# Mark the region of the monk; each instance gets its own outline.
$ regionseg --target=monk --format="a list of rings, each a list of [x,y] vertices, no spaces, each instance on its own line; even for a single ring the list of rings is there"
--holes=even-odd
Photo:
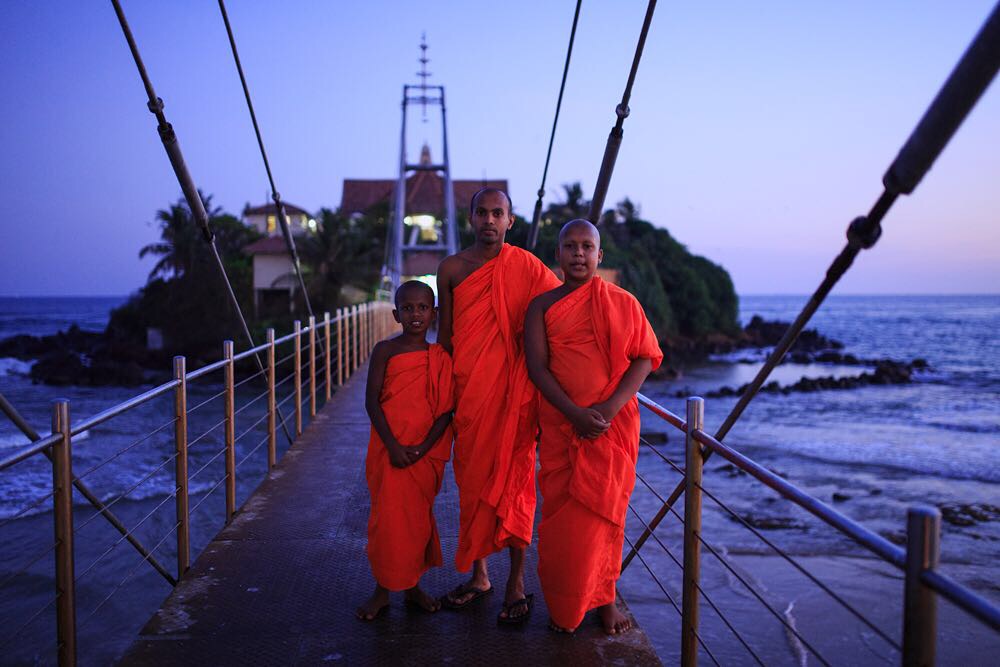
[[[396,291],[394,317],[403,327],[400,335],[378,343],[372,351],[366,389],[366,408],[372,423],[366,461],[366,476],[371,496],[367,553],[376,583],[374,594],[355,611],[359,620],[374,621],[389,605],[389,591],[403,591],[406,605],[431,613],[440,609],[440,602],[419,588],[419,581],[426,569],[443,564],[440,542],[432,507],[440,486],[453,439],[450,425],[454,403],[452,363],[450,357],[440,345],[427,343],[426,332],[435,319],[434,293],[429,286],[416,280],[403,283]]]
[[[664,355],[638,301],[626,291],[595,276],[602,254],[599,231],[587,220],[572,220],[561,229],[556,257],[564,275],[564,284],[532,300],[526,315],[525,338],[528,372],[540,392],[539,485],[543,501],[539,535],[539,577],[554,631],[574,632],[588,610],[596,608],[606,633],[615,635],[631,629],[631,621],[617,608],[615,583],[619,577],[627,506],[634,486],[640,424],[636,392],[649,373],[660,365]]]
[[[455,561],[460,573],[472,569],[472,578],[448,593],[441,601],[449,608],[462,608],[492,591],[485,557],[506,547],[510,557],[510,573],[498,622],[516,624],[526,622],[534,597],[523,590],[524,552],[532,537],[535,503],[535,453],[537,433],[537,394],[527,375],[523,351],[523,321],[528,304],[534,297],[558,285],[557,277],[536,257],[503,241],[514,223],[510,199],[503,191],[486,187],[475,195],[471,203],[471,225],[475,234],[474,245],[442,260],[437,274],[441,312],[438,341],[453,354],[456,393],[454,470],[460,499],[460,529]]]

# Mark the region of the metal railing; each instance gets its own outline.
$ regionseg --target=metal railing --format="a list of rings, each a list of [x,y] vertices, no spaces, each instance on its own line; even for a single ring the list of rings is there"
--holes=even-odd
[[[683,526],[683,562],[677,558],[632,505],[628,508],[648,535],[681,570],[681,603],[679,607],[641,552],[626,535],[626,543],[681,617],[681,665],[697,665],[699,645],[715,664],[720,664],[699,633],[700,600],[705,601],[758,665],[764,663],[704,590],[700,577],[702,546],[795,638],[800,645],[822,664],[831,664],[780,612],[705,539],[702,530],[702,502],[707,497],[737,523],[741,524],[901,655],[903,665],[932,665],[936,658],[937,596],[941,596],[994,630],[1000,633],[1000,607],[938,571],[941,515],[937,508],[924,505],[911,506],[907,511],[906,546],[904,550],[789,482],[783,477],[704,432],[704,400],[697,397],[688,398],[686,420],[639,393],[638,402],[662,420],[685,434],[683,469],[642,436],[640,443],[684,478],[684,516],[674,509],[639,471],[637,478]],[[703,462],[713,452],[742,471],[899,570],[904,574],[901,643],[877,626],[867,616],[776,545],[704,486],[702,480]]]
[[[122,542],[127,540],[143,558],[80,623],[85,624],[137,571],[142,562],[147,562],[172,586],[191,566],[190,516],[222,485],[225,489],[225,525],[231,521],[237,512],[236,477],[238,468],[266,445],[268,470],[277,462],[277,435],[281,403],[294,399],[294,436],[302,434],[304,411],[312,418],[317,414],[320,398],[331,399],[335,384],[340,387],[363,364],[374,344],[399,330],[391,315],[392,304],[376,301],[339,309],[333,317],[327,312],[319,323],[311,316],[305,328],[296,320],[291,334],[276,339],[274,329],[267,329],[266,344],[236,354],[232,340],[223,342],[223,359],[188,373],[185,356],[175,356],[172,379],[75,424],[70,423],[70,402],[62,398],[53,402],[51,434],[41,438],[5,399],[2,408],[14,422],[34,443],[0,461],[0,473],[44,453],[52,462],[52,491],[0,522],[1,527],[52,500],[55,543],[15,573],[0,580],[0,590],[43,558],[54,551],[56,595],[11,634],[0,633],[0,655],[26,628],[55,604],[56,657],[60,666],[77,664],[77,608],[76,583],[98,565]],[[73,470],[73,438],[169,393],[173,399],[172,419],[79,474]],[[173,454],[112,500],[104,503],[81,480],[173,426]],[[134,525],[127,527],[110,509],[173,462],[174,489]],[[78,575],[75,570],[74,536],[97,516],[105,517],[123,535]],[[135,534],[138,528],[173,497],[175,514],[173,524],[152,548],[146,548]],[[220,457],[224,455],[224,474],[193,508],[189,504],[190,481]],[[193,473],[188,470],[189,451],[222,426],[224,447]],[[223,419],[189,441],[189,415],[222,398]],[[187,403],[190,383],[220,372],[223,389],[192,407]],[[74,486],[98,512],[74,528],[72,490]],[[176,575],[171,574],[153,555],[174,534],[176,543]],[[266,398],[265,414],[237,434],[237,418],[250,406]],[[237,462],[236,443],[266,423],[266,435]],[[264,368],[236,382],[239,362],[262,353],[266,356]],[[237,387],[263,378],[266,389],[236,408]],[[294,384],[285,400],[278,401],[278,390],[291,379]],[[293,353],[278,359],[277,349],[290,343]],[[293,366],[285,378],[278,380],[278,368],[289,364]]]

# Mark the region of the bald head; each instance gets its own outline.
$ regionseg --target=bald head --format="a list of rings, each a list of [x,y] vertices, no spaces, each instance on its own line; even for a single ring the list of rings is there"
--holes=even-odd
[[[571,233],[576,234],[589,234],[593,239],[595,247],[600,249],[600,234],[598,229],[589,221],[585,219],[575,219],[566,223],[560,230],[558,239],[561,244],[565,237]]]
[[[475,214],[477,202],[480,197],[488,193],[493,193],[501,196],[506,201],[507,207],[507,214],[512,215],[512,201],[507,193],[500,189],[492,187],[484,187],[475,193],[470,202],[470,214]]]
[[[433,308],[435,301],[434,292],[430,286],[423,282],[415,280],[410,280],[401,284],[397,289],[394,296],[394,302],[398,309],[400,304],[408,299],[417,299],[426,300]]]

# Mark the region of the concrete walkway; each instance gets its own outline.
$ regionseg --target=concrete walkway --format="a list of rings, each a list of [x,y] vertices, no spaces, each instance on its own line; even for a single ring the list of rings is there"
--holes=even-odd
[[[365,368],[361,368],[316,418],[229,524],[215,537],[133,643],[121,662],[127,665],[369,664],[544,665],[657,665],[661,664],[640,628],[620,637],[605,636],[592,612],[573,636],[557,635],[547,630],[548,615],[536,575],[537,553],[533,545],[527,556],[526,591],[535,593],[535,607],[528,624],[516,630],[497,626],[496,619],[508,570],[505,553],[490,557],[491,576],[497,591],[463,612],[418,613],[403,607],[401,594],[394,594],[390,611],[372,624],[355,620],[354,608],[370,594],[374,584],[364,552],[369,501],[363,466],[370,424],[363,408]],[[446,566],[430,571],[421,582],[426,591],[439,596],[465,578],[452,568],[458,528],[458,499],[450,464],[435,508]]]

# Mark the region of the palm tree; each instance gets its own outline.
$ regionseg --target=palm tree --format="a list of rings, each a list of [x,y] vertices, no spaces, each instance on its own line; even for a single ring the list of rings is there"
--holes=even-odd
[[[158,277],[167,278],[180,277],[190,272],[203,248],[204,240],[185,199],[181,197],[177,202],[156,212],[156,219],[161,231],[161,240],[144,246],[139,253],[139,259],[151,254],[160,257],[149,274],[148,281],[152,281]],[[199,193],[210,220],[222,214],[222,208],[211,206],[211,196]]]

